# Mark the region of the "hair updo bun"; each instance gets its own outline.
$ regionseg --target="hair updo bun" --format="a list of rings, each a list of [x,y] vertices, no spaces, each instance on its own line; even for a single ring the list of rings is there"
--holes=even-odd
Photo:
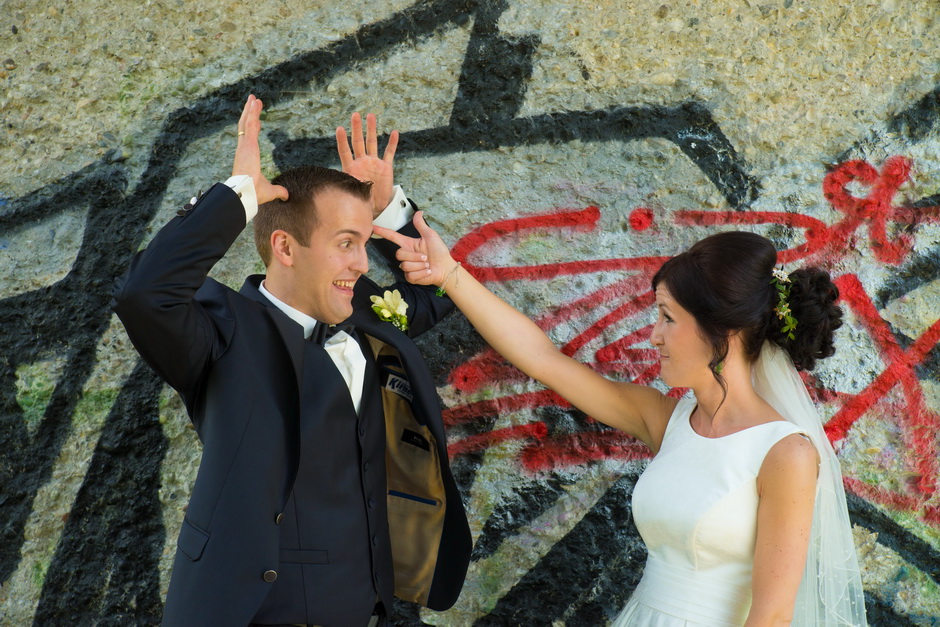
[[[835,352],[834,333],[842,324],[843,311],[836,303],[839,297],[839,290],[831,281],[829,273],[816,267],[798,269],[790,274],[790,290],[789,303],[792,315],[797,321],[797,328],[793,331],[794,339],[789,339],[781,330],[785,323],[775,313],[771,313],[768,338],[787,351],[797,369],[810,371],[815,368],[817,360],[832,356]]]
[[[774,311],[779,299],[778,287],[772,280],[778,253],[769,240],[757,234],[739,231],[719,233],[701,240],[684,252],[666,261],[653,278],[653,290],[663,283],[675,300],[695,318],[703,338],[712,346],[713,354],[709,365],[715,378],[724,385],[720,365],[727,356],[731,334],[740,333],[745,357],[750,363],[757,359],[765,341],[772,341],[787,351],[798,370],[813,370],[817,360],[834,354],[834,331],[841,325],[842,313],[836,302],[839,294],[828,273],[818,268],[801,269],[790,274],[790,293],[788,301],[792,316],[797,322],[792,341],[781,331],[785,323]]]

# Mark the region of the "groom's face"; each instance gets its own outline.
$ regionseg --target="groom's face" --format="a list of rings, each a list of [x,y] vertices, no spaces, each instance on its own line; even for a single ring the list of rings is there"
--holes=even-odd
[[[372,233],[372,210],[370,202],[356,197],[340,190],[329,188],[319,192],[315,198],[317,215],[317,225],[311,233],[307,246],[298,246],[294,270],[298,297],[302,306],[297,308],[320,321],[329,324],[341,323],[352,314],[353,287],[360,276],[368,271],[368,261],[366,245]]]

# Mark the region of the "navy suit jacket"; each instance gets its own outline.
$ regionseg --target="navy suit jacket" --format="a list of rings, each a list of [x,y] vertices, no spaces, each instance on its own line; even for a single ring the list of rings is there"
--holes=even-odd
[[[276,518],[283,510],[295,480],[299,457],[299,389],[303,368],[302,329],[257,292],[259,278],[249,279],[239,293],[207,277],[212,266],[222,257],[245,227],[244,210],[235,192],[220,183],[208,191],[192,208],[180,211],[134,259],[128,273],[115,290],[114,307],[136,348],[150,366],[181,395],[203,446],[203,456],[178,541],[178,548],[164,613],[164,625],[247,625],[261,604],[269,588],[263,573],[278,566],[279,537]],[[437,451],[436,478],[443,491],[442,528],[423,537],[404,539],[413,546],[429,539],[433,545],[420,548],[429,565],[428,592],[418,601],[433,609],[445,610],[457,600],[469,562],[471,540],[466,515],[449,467],[439,402],[431,376],[412,338],[428,329],[454,308],[449,299],[435,296],[433,290],[401,282],[394,285],[409,304],[409,329],[406,335],[371,312],[369,296],[383,291],[364,276],[356,284],[352,320],[358,329],[398,356],[414,393],[410,408]],[[389,582],[378,591],[387,608],[391,607],[392,588]],[[391,528],[392,543],[399,539]]]

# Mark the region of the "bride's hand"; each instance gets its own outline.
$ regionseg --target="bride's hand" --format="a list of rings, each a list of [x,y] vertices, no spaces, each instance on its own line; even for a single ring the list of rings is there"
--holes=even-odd
[[[413,222],[419,233],[420,238],[413,238],[379,226],[374,227],[374,233],[396,244],[400,247],[396,254],[400,267],[409,283],[421,285],[441,285],[450,271],[456,266],[447,246],[435,230],[428,226],[423,217],[423,212],[419,211],[415,214]]]

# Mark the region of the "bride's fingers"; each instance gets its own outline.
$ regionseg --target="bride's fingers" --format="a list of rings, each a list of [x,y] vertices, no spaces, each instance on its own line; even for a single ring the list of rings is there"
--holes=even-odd
[[[396,259],[401,262],[416,261],[427,262],[427,256],[422,252],[413,249],[403,248],[399,248],[396,252]]]
[[[399,267],[404,273],[419,272],[426,271],[430,272],[430,266],[428,262],[418,260],[420,261],[405,261],[400,263]]]
[[[431,269],[426,269],[410,272],[406,272],[405,277],[408,282],[416,284],[427,284],[431,273]]]
[[[373,233],[392,242],[400,247],[406,247],[412,239],[395,231],[377,225],[373,227]]]

